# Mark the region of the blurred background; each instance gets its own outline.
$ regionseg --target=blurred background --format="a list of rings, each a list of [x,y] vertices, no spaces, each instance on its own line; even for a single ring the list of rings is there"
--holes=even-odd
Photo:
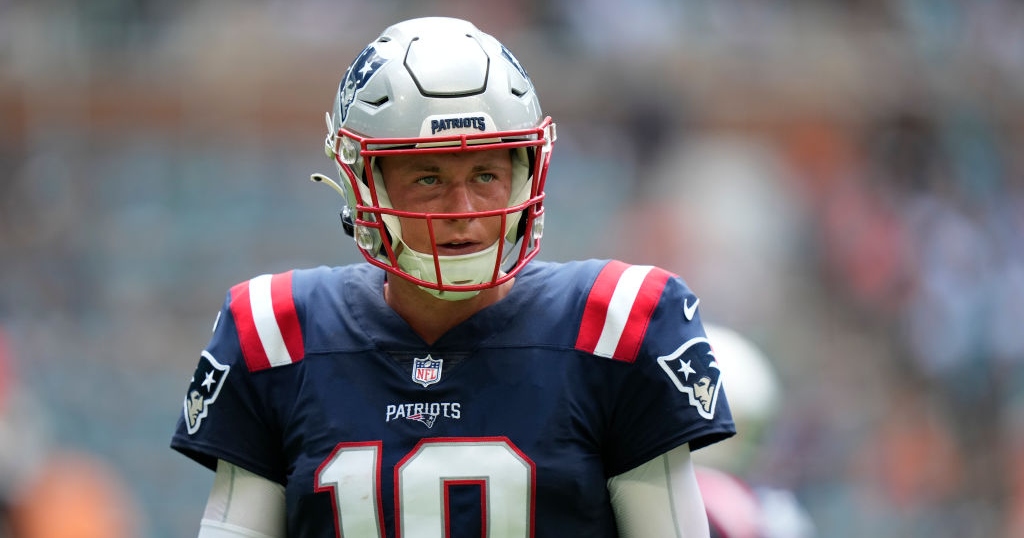
[[[741,333],[763,351],[775,372],[772,407],[736,438],[757,444],[734,468],[744,479],[793,492],[821,537],[1021,537],[1024,528],[1024,4],[1010,0],[864,0],[843,2],[720,0],[432,0],[163,1],[159,0],[0,0],[0,490],[22,536],[172,538],[194,536],[213,474],[167,448],[186,387],[227,288],[258,273],[361,260],[338,224],[340,198],[308,180],[310,172],[335,172],[323,154],[324,120],[345,67],[384,27],[403,18],[432,14],[462,16],[503,41],[527,68],[560,135],[548,182],[545,260],[608,257],[660,265],[682,276],[700,297],[703,318]]]

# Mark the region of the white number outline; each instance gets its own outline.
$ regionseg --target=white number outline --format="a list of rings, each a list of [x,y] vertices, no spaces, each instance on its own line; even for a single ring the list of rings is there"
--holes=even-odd
[[[393,472],[396,538],[447,537],[447,498],[451,485],[478,484],[481,488],[484,535],[493,538],[530,538],[534,537],[536,465],[506,437],[485,437],[477,438],[450,437],[423,439],[395,465]],[[386,536],[381,498],[382,441],[339,443],[316,470],[314,491],[330,493],[335,514],[335,532],[339,538],[354,536]]]

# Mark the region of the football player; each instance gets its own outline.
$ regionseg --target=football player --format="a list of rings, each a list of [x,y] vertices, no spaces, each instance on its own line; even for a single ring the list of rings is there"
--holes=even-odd
[[[358,55],[343,77],[328,121],[327,152],[337,165],[341,182],[313,175],[343,195],[342,224],[367,262],[258,276],[231,287],[186,394],[172,447],[216,472],[199,532],[200,537],[646,537],[707,537],[709,528],[689,453],[734,434],[734,426],[693,295],[680,277],[658,268],[602,259],[560,264],[535,260],[543,234],[545,185],[556,127],[543,113],[528,74],[506,47],[467,21],[425,17],[390,26]]]
[[[728,386],[733,397],[730,402],[730,412],[742,434],[724,443],[719,443],[695,455],[693,459],[697,480],[708,515],[712,538],[814,538],[818,532],[809,514],[794,492],[774,485],[749,481],[756,467],[756,457],[774,420],[778,415],[784,396],[781,383],[774,364],[758,345],[736,330],[713,322],[704,322],[704,330],[723,372],[722,381]]]

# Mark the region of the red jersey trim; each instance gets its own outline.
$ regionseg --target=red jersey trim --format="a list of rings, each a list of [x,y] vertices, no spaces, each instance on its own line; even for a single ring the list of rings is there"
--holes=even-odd
[[[606,265],[598,275],[587,299],[576,344],[576,349],[600,356],[628,362],[636,360],[649,324],[667,282],[673,275],[657,267],[632,265],[614,260]]]
[[[292,281],[293,271],[274,275],[262,275],[236,285],[231,290],[230,310],[234,318],[244,359],[251,372],[297,362],[304,356],[304,342],[292,291]]]

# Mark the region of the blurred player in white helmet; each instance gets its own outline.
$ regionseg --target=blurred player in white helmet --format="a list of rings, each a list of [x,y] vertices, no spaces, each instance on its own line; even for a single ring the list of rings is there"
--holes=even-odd
[[[696,473],[709,518],[712,538],[812,538],[816,535],[813,523],[793,493],[787,490],[763,484],[753,484],[746,478],[754,465],[757,452],[763,445],[763,438],[778,412],[783,398],[780,381],[772,363],[756,344],[735,330],[718,324],[705,322],[704,327],[715,357],[722,370],[722,382],[730,392],[730,407],[739,432],[735,437],[695,454]]]
[[[766,428],[773,422],[779,410],[783,396],[779,379],[775,368],[769,359],[755,343],[735,330],[717,323],[704,322],[704,328],[722,372],[722,380],[729,392],[729,403],[738,432],[735,437],[702,451],[694,461],[736,474],[747,474],[761,445]]]

